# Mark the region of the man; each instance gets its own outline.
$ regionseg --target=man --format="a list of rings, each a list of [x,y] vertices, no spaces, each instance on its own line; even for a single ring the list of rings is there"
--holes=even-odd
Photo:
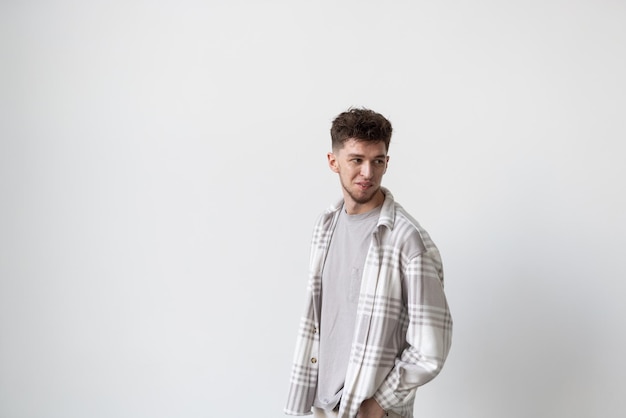
[[[315,227],[312,242],[310,272],[305,311],[301,320],[285,413],[291,415],[308,415],[313,411],[315,417],[362,418],[400,417],[413,418],[413,407],[417,388],[433,379],[442,368],[451,344],[452,321],[443,288],[443,272],[439,252],[428,234],[394,199],[391,193],[380,185],[389,161],[388,152],[392,131],[391,123],[380,114],[368,109],[351,109],[336,116],[331,128],[332,150],[327,156],[330,169],[338,175],[344,198],[321,215]]]

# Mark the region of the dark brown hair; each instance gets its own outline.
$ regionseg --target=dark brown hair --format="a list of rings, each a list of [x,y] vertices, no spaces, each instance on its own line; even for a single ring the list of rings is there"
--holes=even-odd
[[[330,130],[333,149],[340,149],[347,140],[354,139],[361,141],[376,142],[384,141],[388,152],[392,131],[391,123],[385,117],[378,113],[368,109],[362,108],[351,108],[346,111],[341,113],[334,119]]]

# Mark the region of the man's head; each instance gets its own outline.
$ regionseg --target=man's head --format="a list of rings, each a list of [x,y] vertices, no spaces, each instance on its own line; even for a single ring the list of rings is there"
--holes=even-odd
[[[332,147],[334,152],[343,147],[344,143],[348,140],[353,139],[366,142],[383,142],[387,151],[389,150],[389,146],[392,133],[392,128],[391,124],[385,117],[378,113],[368,109],[351,108],[337,116],[332,123],[331,130]]]
[[[389,158],[387,153],[392,131],[390,122],[380,114],[366,109],[352,109],[340,114],[332,123],[331,134],[333,149],[328,155],[329,168],[338,175],[343,190],[345,207],[348,214],[356,214],[366,212],[380,205],[384,200],[384,195],[380,188],[382,178],[386,171]]]

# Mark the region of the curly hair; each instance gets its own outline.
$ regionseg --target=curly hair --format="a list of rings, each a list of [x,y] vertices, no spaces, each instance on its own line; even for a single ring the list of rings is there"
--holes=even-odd
[[[341,113],[334,119],[330,130],[333,149],[340,149],[347,140],[354,139],[361,141],[376,142],[384,141],[388,151],[392,133],[392,127],[390,122],[382,115],[369,109],[361,108],[351,108],[346,111]]]

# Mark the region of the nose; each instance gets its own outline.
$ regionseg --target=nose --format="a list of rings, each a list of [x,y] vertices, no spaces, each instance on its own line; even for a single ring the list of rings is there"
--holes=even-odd
[[[373,168],[370,162],[366,162],[362,164],[361,169],[361,176],[365,178],[365,179],[369,179],[372,177],[373,169]]]

